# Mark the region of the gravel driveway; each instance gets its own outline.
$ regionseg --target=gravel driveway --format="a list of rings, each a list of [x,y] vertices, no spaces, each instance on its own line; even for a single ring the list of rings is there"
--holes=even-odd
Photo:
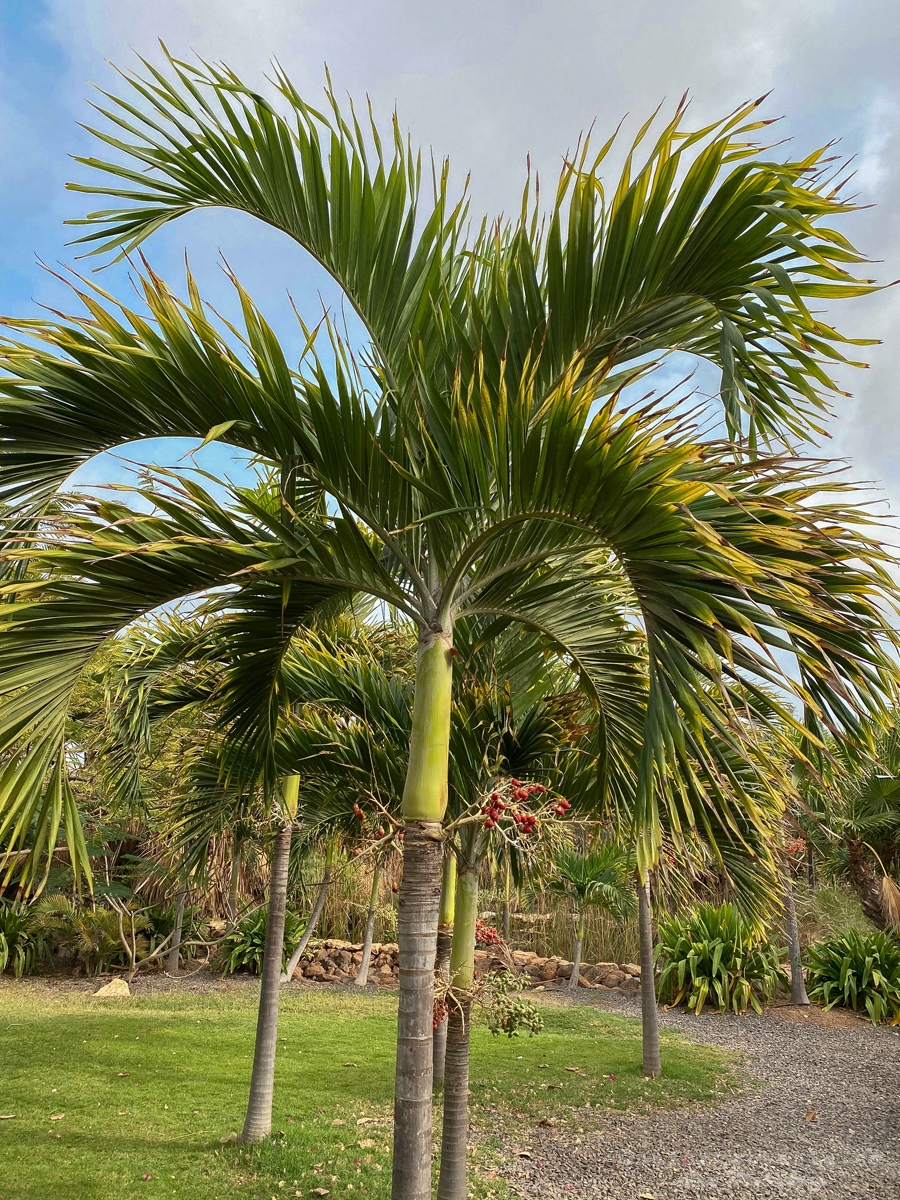
[[[597,1129],[581,1134],[538,1129],[532,1159],[511,1164],[505,1173],[514,1190],[527,1198],[613,1200],[701,1198],[705,1200],[805,1200],[809,1197],[900,1199],[900,1031],[876,1027],[848,1015],[785,1007],[760,1016],[689,1015],[680,1011],[660,1012],[660,1025],[680,1031],[689,1039],[740,1053],[746,1071],[760,1084],[745,1096],[713,1107],[663,1111],[644,1116],[603,1113]],[[639,1016],[638,1001],[603,995],[602,1009]],[[590,992],[582,1002],[598,1002]]]

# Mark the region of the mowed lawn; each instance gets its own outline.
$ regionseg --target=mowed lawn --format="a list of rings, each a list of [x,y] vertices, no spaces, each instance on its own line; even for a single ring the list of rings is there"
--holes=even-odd
[[[257,989],[146,994],[122,1001],[96,1001],[84,993],[54,991],[34,981],[0,984],[0,1117],[0,1176],[0,1200],[163,1200],[220,1200],[238,1196],[254,1200],[327,1193],[332,1196],[387,1198],[390,1184],[390,1104],[392,1092],[396,995],[388,993],[357,995],[331,989],[293,988],[283,996],[272,1142],[251,1151],[221,1139],[241,1130],[253,1051]],[[484,1027],[473,1028],[471,1088],[473,1120],[481,1129],[475,1175],[475,1196],[505,1195],[495,1171],[507,1142],[520,1149],[539,1120],[550,1120],[559,1125],[583,1124],[594,1108],[681,1104],[729,1093],[737,1084],[722,1054],[664,1035],[665,1076],[651,1083],[640,1076],[640,1024],[591,1009],[545,1007],[545,1031],[536,1038],[494,1039]]]

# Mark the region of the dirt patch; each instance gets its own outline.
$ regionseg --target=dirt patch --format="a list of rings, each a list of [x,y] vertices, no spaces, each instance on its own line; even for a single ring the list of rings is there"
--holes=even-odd
[[[775,1019],[806,1025],[815,1025],[823,1028],[840,1029],[858,1029],[860,1024],[869,1024],[868,1018],[863,1014],[856,1013],[851,1010],[836,1008],[827,1011],[816,1005],[803,1006],[785,1005],[775,1005],[767,1010],[767,1014]]]

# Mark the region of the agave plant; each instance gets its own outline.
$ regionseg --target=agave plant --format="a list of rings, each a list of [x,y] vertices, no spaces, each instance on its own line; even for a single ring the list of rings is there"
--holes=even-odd
[[[809,996],[811,1000],[822,1003],[826,1009],[839,1005],[858,1011],[864,1009],[874,1025],[886,1020],[893,1025],[900,1025],[900,943],[886,931],[878,931],[866,934],[854,929],[845,934],[811,946],[807,951]]]
[[[661,965],[659,992],[673,1004],[684,1003],[698,1015],[708,1000],[723,1011],[745,1012],[750,1005],[758,1012],[762,1011],[762,1002],[771,1003],[780,986],[787,986],[787,976],[780,964],[780,952],[760,930],[743,917],[734,905],[727,903],[717,907],[707,904],[700,905],[685,916],[669,916],[659,922],[658,958]]]

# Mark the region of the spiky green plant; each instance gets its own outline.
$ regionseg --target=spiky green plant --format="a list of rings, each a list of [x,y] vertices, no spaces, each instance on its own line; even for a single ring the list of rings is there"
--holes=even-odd
[[[787,984],[787,976],[780,964],[780,952],[761,930],[746,920],[733,904],[726,903],[717,907],[707,904],[700,905],[685,916],[668,916],[659,921],[657,955],[661,969],[658,985],[660,995],[673,1004],[684,1003],[698,1015],[708,1000],[722,1011],[745,1012],[750,1005],[758,1012],[762,1011],[762,1002],[771,1003],[779,987]]]
[[[15,979],[34,972],[38,964],[47,954],[47,947],[41,931],[35,927],[31,914],[25,906],[14,903],[0,902],[0,972],[11,969]]]
[[[807,950],[809,998],[829,1009],[838,1005],[867,1013],[873,1025],[887,1020],[893,1025],[900,1025],[900,944],[895,937],[883,930],[866,934],[854,929],[844,934],[813,945]]]

